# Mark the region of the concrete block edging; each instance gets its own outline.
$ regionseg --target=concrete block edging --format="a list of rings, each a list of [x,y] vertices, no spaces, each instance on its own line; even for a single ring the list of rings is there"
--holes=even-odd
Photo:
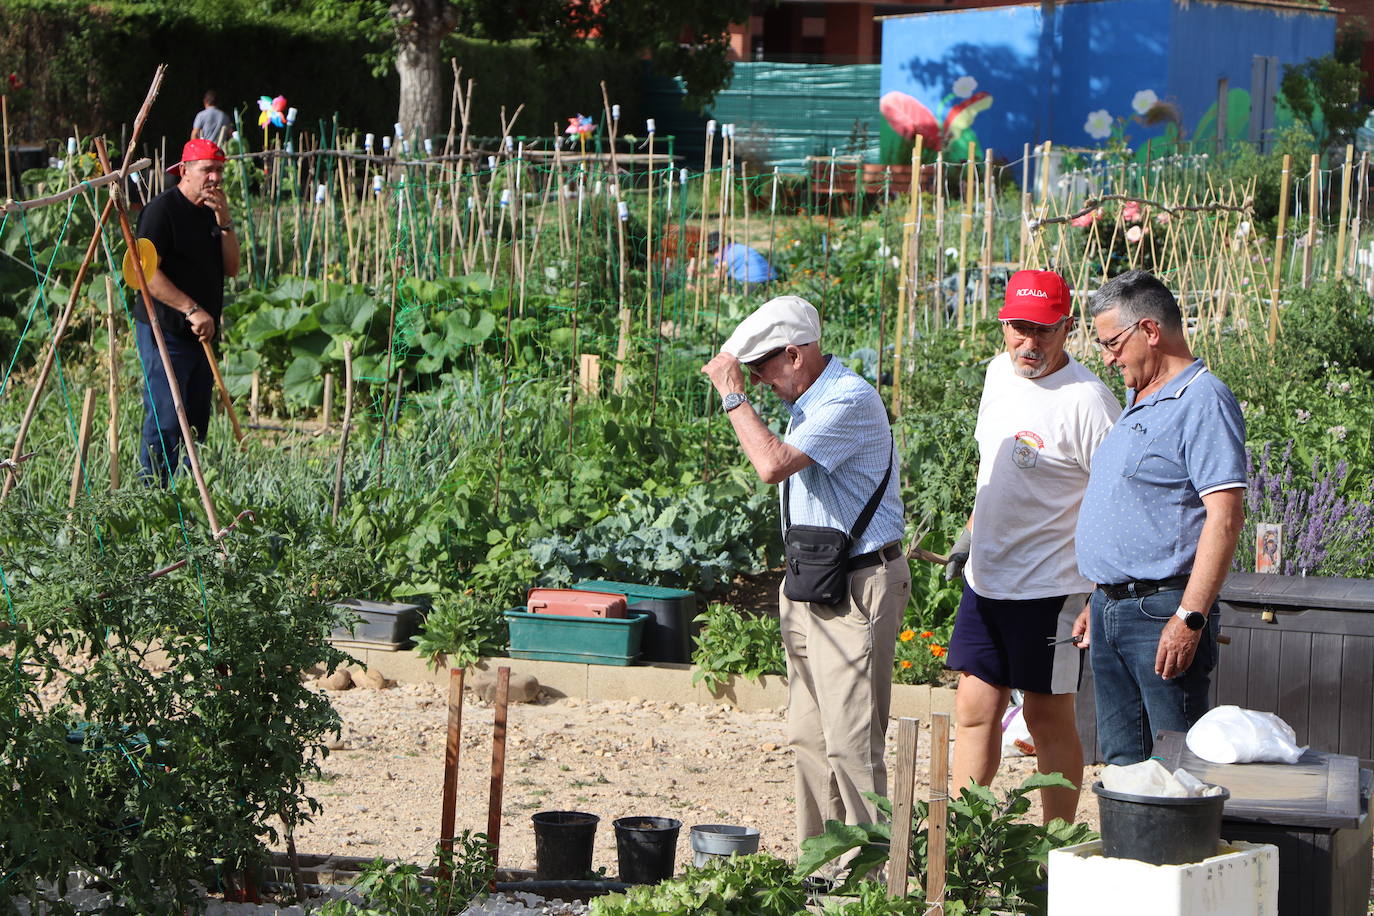
[[[788,683],[782,676],[765,676],[757,683],[741,677],[733,677],[715,693],[702,684],[692,685],[692,666],[680,664],[655,664],[624,667],[493,657],[480,659],[474,667],[480,671],[493,671],[507,665],[515,673],[532,675],[550,695],[593,700],[625,700],[635,698],[666,702],[732,706],[743,711],[786,708]],[[423,657],[412,650],[391,651],[358,647],[352,643],[346,650],[359,663],[351,669],[367,668],[399,683],[432,683],[443,686],[448,682],[447,668],[431,668]],[[891,717],[913,717],[928,723],[931,713],[954,713],[954,689],[921,685],[893,685],[890,712]]]

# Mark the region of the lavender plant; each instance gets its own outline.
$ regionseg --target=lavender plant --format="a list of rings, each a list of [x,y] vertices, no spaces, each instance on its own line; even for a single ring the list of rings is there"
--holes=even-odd
[[[1277,457],[1271,443],[1266,443],[1257,461],[1253,451],[1248,453],[1247,515],[1234,563],[1237,570],[1253,570],[1255,558],[1255,526],[1259,523],[1280,523],[1284,526],[1285,542],[1282,572],[1289,575],[1320,575],[1366,577],[1374,574],[1374,480],[1361,491],[1349,477],[1349,468],[1344,458],[1325,466],[1321,458],[1314,457],[1304,476],[1292,460],[1294,446],[1292,440]]]

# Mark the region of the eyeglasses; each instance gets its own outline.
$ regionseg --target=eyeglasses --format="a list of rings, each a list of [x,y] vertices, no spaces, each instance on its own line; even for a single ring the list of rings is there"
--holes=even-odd
[[[1069,319],[1065,318],[1051,325],[1044,325],[1004,319],[1001,323],[1003,327],[1022,337],[1034,337],[1038,339],[1048,339],[1052,337],[1067,325]]]
[[[1116,356],[1124,345],[1125,340],[1139,325],[1141,321],[1137,321],[1108,340],[1104,340],[1099,337],[1094,339],[1094,342],[1099,348]]]
[[[745,368],[754,374],[758,374],[762,369],[765,364],[785,352],[787,348],[784,346],[775,349],[755,360],[745,364]]]

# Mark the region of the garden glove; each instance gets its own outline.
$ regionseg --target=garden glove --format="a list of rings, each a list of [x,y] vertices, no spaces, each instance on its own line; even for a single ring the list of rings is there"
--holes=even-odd
[[[971,549],[971,530],[965,525],[949,552],[944,575],[946,581],[953,581],[963,576],[964,568],[969,558]]]

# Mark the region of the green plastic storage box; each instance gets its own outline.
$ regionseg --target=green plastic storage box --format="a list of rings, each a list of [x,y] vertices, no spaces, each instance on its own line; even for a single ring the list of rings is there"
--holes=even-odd
[[[690,663],[693,641],[693,624],[696,614],[696,597],[692,591],[633,583],[602,580],[591,580],[573,584],[572,589],[626,594],[628,610],[647,612],[652,616],[646,625],[642,645],[642,658],[647,662]]]
[[[510,634],[510,654],[512,658],[623,666],[631,665],[639,658],[644,625],[651,615],[646,612],[634,612],[626,619],[602,618],[587,618],[529,613],[523,606],[505,612]]]

